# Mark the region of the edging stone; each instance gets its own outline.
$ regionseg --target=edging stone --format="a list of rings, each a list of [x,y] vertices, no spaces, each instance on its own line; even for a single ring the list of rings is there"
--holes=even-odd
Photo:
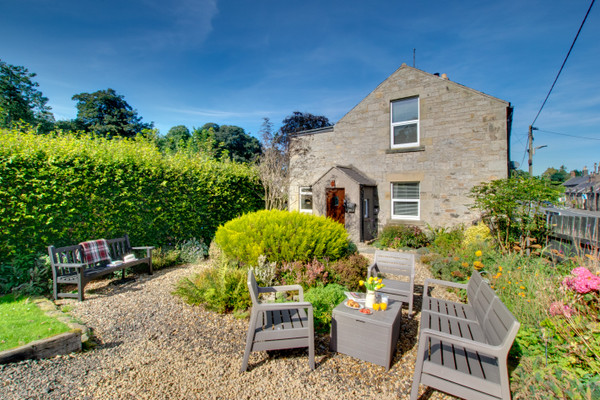
[[[15,362],[27,359],[37,359],[50,358],[59,355],[63,355],[82,350],[82,343],[89,341],[89,329],[85,326],[75,322],[73,318],[57,309],[56,304],[45,298],[38,298],[33,300],[33,303],[41,309],[46,315],[57,319],[67,325],[71,331],[34,341],[22,346],[0,352],[0,364]]]

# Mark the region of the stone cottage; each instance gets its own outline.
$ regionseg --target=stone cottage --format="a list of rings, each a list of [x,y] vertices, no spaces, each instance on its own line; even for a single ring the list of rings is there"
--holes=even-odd
[[[473,200],[468,195],[473,186],[482,182],[507,177],[509,172],[509,146],[512,112],[510,103],[453,82],[446,75],[430,74],[404,64],[333,126],[299,133],[290,138],[290,172],[289,209],[328,216],[344,224],[354,242],[373,239],[382,227],[388,224],[406,224],[436,227],[470,223],[479,217],[469,207]]]

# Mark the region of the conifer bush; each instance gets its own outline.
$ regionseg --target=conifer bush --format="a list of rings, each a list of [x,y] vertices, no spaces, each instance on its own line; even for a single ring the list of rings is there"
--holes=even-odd
[[[215,240],[225,254],[232,259],[238,262],[249,266],[258,264],[258,257],[263,254],[269,262],[281,263],[298,261],[305,262],[310,262],[316,259],[334,261],[348,254],[351,243],[343,225],[325,217],[295,212],[276,210],[262,210],[253,213],[249,213],[230,221],[219,227],[215,235]]]

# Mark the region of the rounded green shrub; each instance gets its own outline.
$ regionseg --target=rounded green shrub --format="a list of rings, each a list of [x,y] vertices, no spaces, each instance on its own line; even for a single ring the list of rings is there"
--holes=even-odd
[[[332,310],[346,298],[345,294],[346,288],[338,284],[328,284],[330,285],[316,287],[309,289],[304,296],[304,300],[311,303],[313,307],[313,314],[315,326],[315,331],[322,333],[329,332],[331,324],[332,314]]]
[[[252,213],[246,214],[230,221],[219,227],[215,235],[215,240],[227,256],[241,263],[248,265],[257,265],[259,255],[265,255],[268,261],[280,263],[284,262],[321,260],[328,259],[332,261],[345,256],[348,252],[350,241],[343,225],[325,217],[295,212],[276,210],[262,210]]]
[[[359,281],[365,279],[367,274],[367,270],[370,263],[369,259],[359,254],[353,254],[348,257],[337,260],[328,264],[327,269],[329,273],[329,280],[346,287],[351,290],[360,290]]]

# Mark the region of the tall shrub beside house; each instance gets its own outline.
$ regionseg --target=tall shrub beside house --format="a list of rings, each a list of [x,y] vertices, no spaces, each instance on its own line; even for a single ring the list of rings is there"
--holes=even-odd
[[[219,225],[246,212],[253,211],[262,206],[260,185],[255,171],[247,166],[230,162],[222,162],[198,155],[177,154],[173,156],[162,156],[152,143],[143,139],[106,140],[87,136],[63,135],[45,136],[0,129],[0,266],[12,265],[37,253],[43,253],[48,245],[64,246],[91,239],[116,237],[128,233],[134,245],[161,245],[195,238],[210,239]]]

